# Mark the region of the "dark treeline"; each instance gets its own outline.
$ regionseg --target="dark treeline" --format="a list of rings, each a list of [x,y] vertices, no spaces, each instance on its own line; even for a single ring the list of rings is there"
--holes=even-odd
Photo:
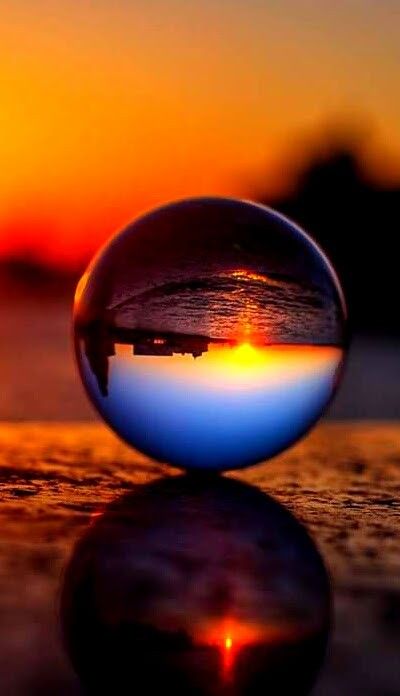
[[[374,182],[365,175],[356,154],[349,147],[338,147],[327,155],[313,158],[304,167],[290,193],[278,199],[258,195],[259,200],[279,210],[297,222],[313,236],[330,258],[341,279],[348,303],[351,323],[355,330],[371,333],[400,334],[400,326],[398,309],[399,263],[399,230],[400,184],[390,187]]]
[[[58,299],[63,298],[71,302],[77,282],[85,267],[83,263],[72,269],[66,269],[49,265],[37,258],[22,253],[13,257],[0,260],[0,296],[8,301],[13,299],[32,298],[38,299],[47,298]]]

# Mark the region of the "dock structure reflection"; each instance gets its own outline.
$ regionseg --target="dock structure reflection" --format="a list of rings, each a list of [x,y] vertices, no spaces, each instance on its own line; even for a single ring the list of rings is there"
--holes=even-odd
[[[227,338],[218,338],[202,335],[141,329],[133,329],[114,326],[101,321],[94,321],[80,327],[77,332],[78,338],[83,344],[83,350],[92,372],[96,378],[99,390],[102,396],[108,397],[109,359],[116,354],[116,345],[127,345],[132,347],[133,356],[158,356],[170,357],[174,355],[192,355],[194,359],[200,357],[209,350],[210,343],[225,346],[234,346],[236,342]]]
[[[161,480],[141,487],[116,501],[96,517],[76,546],[65,574],[61,597],[61,617],[66,649],[87,693],[92,694],[118,694],[134,693],[155,696],[167,691],[175,696],[259,696],[267,693],[273,696],[306,696],[310,692],[324,657],[330,625],[331,599],[329,579],[318,551],[302,525],[280,504],[257,489],[234,480],[212,477],[179,476]]]

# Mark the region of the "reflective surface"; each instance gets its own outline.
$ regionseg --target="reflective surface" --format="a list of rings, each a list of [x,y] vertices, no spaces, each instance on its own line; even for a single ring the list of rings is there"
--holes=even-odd
[[[75,667],[89,693],[120,693],[157,694],[167,691],[178,696],[190,694],[239,696],[243,694],[300,695],[309,693],[324,655],[330,620],[330,586],[322,561],[313,543],[301,525],[280,505],[254,488],[231,480],[181,477],[150,484],[116,502],[104,514],[94,518],[90,529],[77,545],[65,575],[62,597],[62,617],[66,648]]]
[[[153,457],[186,468],[228,469],[245,466],[275,455],[302,435],[319,417],[336,389],[345,340],[345,308],[341,291],[330,265],[314,243],[297,227],[273,211],[246,202],[221,199],[195,199],[165,206],[139,219],[111,241],[94,260],[78,285],[74,313],[75,343],[80,372],[90,398],[106,421],[129,443]]]
[[[104,503],[162,475],[163,465],[148,461],[123,445],[101,424],[51,423],[0,423],[0,472],[2,476],[2,494],[0,536],[0,680],[2,696],[81,696],[85,693],[62,647],[58,608],[61,578],[76,541],[99,521],[99,501]],[[400,638],[400,596],[398,592],[399,522],[397,500],[400,487],[400,428],[399,424],[324,423],[293,454],[239,473],[241,480],[251,482],[262,490],[278,496],[280,501],[291,508],[309,528],[329,567],[335,592],[334,628],[324,664],[312,692],[313,696],[334,696],[400,694],[399,650]],[[127,530],[125,547],[119,542],[120,568],[126,568],[130,556]],[[87,584],[86,598],[92,596],[91,589],[105,563],[98,564]],[[225,528],[241,522],[230,511],[224,519]],[[100,548],[89,556],[90,543],[86,563],[100,556]],[[101,586],[119,586],[117,580],[109,583],[108,576]],[[82,622],[90,622],[87,611],[78,615]],[[74,584],[75,612],[77,616],[78,593]],[[131,688],[128,694],[140,696],[139,688]],[[81,603],[85,603],[85,590],[81,582]],[[115,690],[104,688],[106,696],[114,694]],[[104,540],[104,559],[109,551]],[[182,548],[173,534],[174,546]],[[134,679],[134,661],[129,679]],[[167,694],[167,688],[164,684],[160,693]],[[117,530],[110,540],[118,537]]]

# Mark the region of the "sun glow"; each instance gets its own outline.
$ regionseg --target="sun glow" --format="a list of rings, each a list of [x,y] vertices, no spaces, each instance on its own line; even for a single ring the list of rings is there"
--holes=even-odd
[[[254,363],[254,361],[257,357],[257,349],[249,343],[245,342],[246,343],[242,343],[232,350],[232,356],[233,360],[243,365],[247,365],[250,363]]]
[[[234,347],[215,352],[215,359],[211,354],[209,360],[211,366],[212,361],[221,376],[225,376],[228,384],[231,379],[236,384],[250,380],[259,379],[264,372],[273,370],[277,357],[272,350],[269,354],[268,349],[258,347],[247,341],[240,343]]]
[[[260,282],[265,284],[278,286],[283,284],[281,282],[265,274],[261,274],[254,272],[249,271],[245,269],[233,270],[229,275],[234,278],[239,280]]]
[[[224,681],[229,681],[232,679],[235,662],[240,651],[245,646],[258,643],[263,637],[264,627],[253,624],[243,624],[231,618],[228,618],[222,622],[222,626],[220,622],[213,622],[203,626],[198,638],[200,643],[204,643],[218,649],[220,658],[221,676]]]
[[[254,389],[259,390],[293,382],[299,379],[329,371],[333,374],[340,360],[341,352],[339,348],[330,346],[277,345],[259,346],[246,341],[231,347],[210,346],[208,351],[195,360],[192,355],[174,355],[169,357],[133,356],[131,346],[117,344],[116,352],[119,357],[123,357],[132,368],[136,368],[144,374],[158,375],[160,379],[190,383],[193,387],[201,385],[212,390],[243,390]]]
[[[219,370],[234,379],[248,377],[255,372],[259,374],[259,370],[265,365],[265,356],[263,350],[250,343],[248,340],[240,343],[234,347],[225,350],[215,354],[215,360],[219,362]]]

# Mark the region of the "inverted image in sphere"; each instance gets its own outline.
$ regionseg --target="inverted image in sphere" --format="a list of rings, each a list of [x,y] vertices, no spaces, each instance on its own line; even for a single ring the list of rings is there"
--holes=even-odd
[[[157,459],[187,469],[223,470],[244,467],[276,455],[302,436],[321,415],[336,389],[344,353],[346,314],[343,296],[335,273],[321,250],[299,227],[271,209],[245,201],[219,198],[197,198],[169,204],[137,219],[113,238],[96,256],[78,284],[74,313],[75,346],[81,376],[91,401],[108,424],[130,445]]]

